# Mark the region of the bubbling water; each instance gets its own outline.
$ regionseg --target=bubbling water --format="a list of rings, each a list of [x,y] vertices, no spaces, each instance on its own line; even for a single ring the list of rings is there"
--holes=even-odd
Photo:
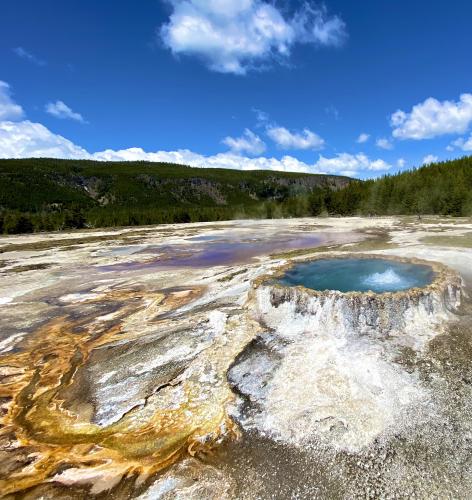
[[[403,289],[411,284],[411,280],[408,279],[404,276],[399,275],[392,269],[387,269],[386,271],[374,273],[368,276],[364,280],[364,284],[374,290],[381,288],[385,290],[391,289],[392,290]]]
[[[320,291],[333,290],[344,292],[359,291],[359,292],[372,291],[378,293],[401,291],[416,287],[421,288],[427,286],[433,281],[435,274],[431,267],[426,265],[380,258],[350,258],[338,259],[319,259],[314,261],[297,264],[288,270],[280,279],[282,284],[292,286],[302,286]]]

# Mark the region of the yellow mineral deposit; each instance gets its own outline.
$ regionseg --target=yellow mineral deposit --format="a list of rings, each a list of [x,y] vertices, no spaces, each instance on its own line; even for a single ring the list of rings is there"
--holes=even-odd
[[[399,492],[417,480],[406,445],[434,441],[434,447],[445,446],[451,435],[447,426],[467,422],[470,406],[465,396],[467,377],[451,392],[448,383],[455,362],[461,374],[469,362],[467,336],[467,294],[472,282],[470,249],[463,238],[472,231],[471,220],[395,218],[323,219],[254,221],[146,228],[138,234],[131,229],[97,231],[79,246],[76,233],[9,237],[0,239],[0,463],[0,491],[3,496],[33,498],[101,496],[153,498],[172,492],[185,497],[221,499],[235,496],[234,487],[247,499],[310,485],[327,496],[356,495],[365,480],[372,484],[388,479]],[[373,293],[332,294],[299,288],[274,286],[273,279],[296,262],[324,256],[340,258],[360,255],[431,264],[437,279],[426,289],[393,293],[380,300]],[[374,324],[356,315],[376,305],[386,331],[379,335]],[[438,479],[454,460],[446,447],[434,465]],[[424,496],[442,496],[444,481],[430,481]],[[451,450],[466,464],[468,447],[456,440]],[[460,316],[451,307],[463,285],[464,299]],[[454,337],[446,336],[448,322],[457,322]],[[454,356],[441,354],[454,339]],[[456,486],[463,493],[468,485],[466,479]],[[443,341],[429,342],[440,334]]]
[[[5,401],[1,432],[2,438],[10,442],[12,458],[28,454],[28,463],[22,470],[13,472],[10,477],[0,483],[0,490],[6,494],[23,490],[56,476],[56,480],[66,482],[96,477],[106,477],[99,487],[107,489],[126,475],[147,477],[178,459],[184,453],[196,454],[209,448],[224,435],[229,435],[237,430],[225,412],[225,403],[233,397],[227,386],[213,393],[210,399],[205,398],[197,381],[183,381],[183,402],[174,408],[159,410],[143,417],[142,407],[134,408],[113,425],[102,427],[92,423],[83,415],[66,410],[59,393],[73,383],[75,372],[86,362],[92,350],[112,343],[132,339],[133,333],[123,333],[122,322],[126,322],[128,328],[136,321],[150,321],[162,314],[184,305],[202,295],[202,289],[195,288],[168,294],[131,292],[122,291],[105,294],[93,301],[120,301],[121,307],[114,319],[117,324],[98,323],[92,317],[74,321],[67,317],[57,318],[45,324],[18,345],[19,352],[2,356],[0,396]],[[218,360],[224,369],[233,358],[234,352],[228,357]],[[68,468],[61,473],[61,466],[68,463]]]

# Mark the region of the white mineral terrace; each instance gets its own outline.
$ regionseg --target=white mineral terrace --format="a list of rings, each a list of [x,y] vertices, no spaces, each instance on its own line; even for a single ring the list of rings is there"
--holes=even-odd
[[[262,411],[251,410],[249,419],[246,407],[239,416],[245,427],[252,428],[290,444],[312,447],[317,441],[350,452],[359,451],[387,431],[397,431],[406,419],[411,425],[412,411],[429,396],[416,377],[392,362],[400,347],[409,347],[419,351],[453,318],[461,303],[462,282],[459,275],[440,264],[432,263],[436,275],[433,282],[424,288],[391,293],[315,291],[299,286],[280,285],[276,280],[290,265],[255,280],[247,306],[264,328],[258,339],[266,348],[249,353],[242,363],[236,363],[229,374],[231,382]],[[347,254],[343,258],[361,258],[369,255]],[[407,260],[394,258],[393,262]]]

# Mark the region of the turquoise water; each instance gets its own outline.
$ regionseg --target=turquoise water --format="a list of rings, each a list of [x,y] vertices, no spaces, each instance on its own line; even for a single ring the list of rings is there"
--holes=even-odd
[[[293,286],[301,285],[318,291],[335,290],[343,292],[356,291],[372,291],[377,293],[399,291],[417,287],[425,287],[434,280],[434,272],[430,266],[398,262],[386,259],[360,259],[350,258],[348,259],[323,259],[297,264],[286,272],[280,280],[282,284]]]

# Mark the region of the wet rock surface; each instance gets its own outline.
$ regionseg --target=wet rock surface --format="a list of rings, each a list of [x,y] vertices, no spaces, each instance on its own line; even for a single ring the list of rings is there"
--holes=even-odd
[[[443,231],[455,241],[472,230],[472,221],[462,220],[362,219],[342,219],[236,222],[3,238],[0,260],[0,492],[11,497],[34,498],[407,498],[468,498],[471,484],[471,311],[468,295],[472,281],[469,248],[432,246],[423,242],[430,232]],[[427,259],[452,266],[466,284],[453,280],[430,295],[420,293],[379,302],[377,297],[327,298],[321,308],[304,294],[267,289],[258,296],[252,286],[290,261],[319,255],[340,256],[363,254]],[[191,255],[196,243],[200,255],[216,241],[259,241],[264,253],[252,253],[214,266],[160,265],[178,255]]]

